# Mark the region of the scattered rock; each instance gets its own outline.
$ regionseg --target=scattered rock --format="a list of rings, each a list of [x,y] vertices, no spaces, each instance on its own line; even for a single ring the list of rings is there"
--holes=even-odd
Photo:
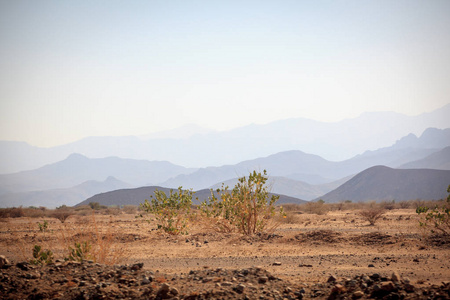
[[[264,284],[269,280],[267,276],[262,276],[258,278],[258,283],[263,284]]]
[[[352,294],[352,298],[355,299],[359,299],[363,297],[364,295],[365,294],[361,291],[356,291]]]
[[[345,286],[344,286],[340,284],[337,284],[333,287],[332,292],[332,293],[337,294],[341,294],[345,292],[346,292],[346,290]]]
[[[21,263],[0,270],[0,299],[25,299],[29,298],[40,299],[58,298],[71,299],[257,299],[367,299],[371,298],[386,299],[447,299],[450,294],[450,282],[444,282],[440,285],[413,286],[407,278],[402,278],[395,273],[388,277],[377,274],[356,276],[352,278],[339,279],[331,275],[327,281],[310,284],[286,281],[276,277],[260,267],[255,267],[236,270],[203,268],[192,270],[186,275],[155,273],[143,269],[142,263],[120,266],[109,266],[86,262],[79,263],[59,262],[58,264],[37,266]]]
[[[242,294],[244,292],[245,286],[246,285],[240,284],[238,285],[233,289],[236,291],[236,292]]]
[[[164,297],[169,293],[170,287],[167,283],[163,283],[157,292],[157,295],[160,297]]]
[[[396,289],[394,284],[392,283],[394,282],[388,281],[386,282],[382,282],[380,286],[381,290],[388,291],[386,292],[391,292],[395,290]]]
[[[10,264],[10,263],[7,258],[3,255],[0,255],[0,268],[4,268],[4,266],[6,266]]]
[[[401,280],[401,279],[400,275],[396,272],[394,272],[391,276],[391,281],[394,282],[400,282]]]
[[[337,280],[338,279],[334,276],[332,275],[328,278],[327,282],[336,282]]]
[[[283,263],[276,261],[278,262],[275,262],[271,265],[276,266],[281,266],[282,264]]]

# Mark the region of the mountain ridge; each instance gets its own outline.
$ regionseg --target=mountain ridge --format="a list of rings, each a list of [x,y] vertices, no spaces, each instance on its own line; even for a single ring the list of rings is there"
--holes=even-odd
[[[42,206],[49,208],[54,208],[63,205],[73,206],[87,198],[96,194],[112,190],[127,188],[131,188],[132,185],[118,180],[111,176],[102,181],[90,180],[69,188],[52,189],[41,191],[33,191],[13,193],[1,196],[1,203],[0,207],[9,207],[21,205],[24,206],[33,206],[37,207]]]
[[[321,199],[326,202],[333,203],[349,200],[358,202],[375,201],[398,201],[419,199],[424,200],[438,200],[447,197],[447,188],[450,183],[450,170],[418,169],[396,169],[383,166],[374,166],[361,172],[334,190],[316,199]]]
[[[35,200],[40,194],[43,202],[46,196],[45,191],[59,189],[67,189],[89,180],[103,181],[110,175],[133,186],[157,185],[176,189],[180,186],[197,190],[207,189],[216,184],[238,177],[246,176],[253,170],[259,171],[268,170],[270,178],[278,178],[274,185],[274,192],[284,195],[309,200],[329,192],[338,186],[332,182],[338,180],[342,183],[350,177],[374,165],[384,165],[395,168],[410,168],[416,166],[406,164],[422,160],[421,168],[450,168],[450,157],[448,150],[427,148],[429,144],[429,137],[436,141],[432,146],[450,145],[450,139],[446,138],[450,132],[449,129],[428,129],[419,137],[410,135],[404,138],[399,139],[394,145],[373,151],[367,151],[348,160],[337,162],[329,161],[317,155],[308,153],[298,150],[285,151],[241,162],[237,164],[197,169],[189,169],[164,161],[155,161],[124,159],[118,157],[96,158],[89,158],[80,154],[71,154],[65,160],[33,170],[4,175],[0,175],[0,205],[15,194],[22,192],[32,192]],[[405,138],[410,142],[405,143]]]
[[[143,140],[135,136],[109,137],[89,137],[67,144],[49,148],[42,148],[16,143],[0,142],[0,174],[32,169],[62,160],[72,153],[79,153],[92,158],[115,156],[132,159],[165,160],[181,166],[202,167],[234,164],[247,160],[293,149],[315,154],[332,161],[339,161],[348,159],[366,150],[372,150],[391,145],[398,139],[410,133],[420,135],[429,127],[450,128],[450,104],[431,112],[413,116],[390,112],[364,113],[357,117],[336,122],[324,122],[301,118],[274,121],[266,124],[245,126],[226,131],[193,135],[184,139],[155,139]],[[205,153],[214,153],[214,155],[202,155]]]

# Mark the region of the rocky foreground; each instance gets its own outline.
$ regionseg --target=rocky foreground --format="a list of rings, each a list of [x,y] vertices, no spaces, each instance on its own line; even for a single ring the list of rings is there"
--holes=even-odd
[[[450,299],[450,282],[444,282],[440,285],[420,286],[412,283],[406,278],[401,278],[396,272],[389,277],[383,277],[378,274],[363,275],[352,278],[337,278],[330,276],[326,282],[309,285],[298,282],[289,282],[276,277],[262,268],[257,267],[235,270],[229,270],[222,268],[211,269],[206,266],[199,270],[192,270],[185,274],[165,274],[144,269],[142,264],[107,266],[90,261],[78,262],[66,262],[58,261],[52,264],[41,266],[32,265],[26,262],[11,264],[5,258],[0,269],[0,299],[312,299]]]

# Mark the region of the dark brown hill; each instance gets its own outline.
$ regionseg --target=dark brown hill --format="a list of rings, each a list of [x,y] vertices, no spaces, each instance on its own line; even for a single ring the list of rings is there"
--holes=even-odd
[[[338,202],[348,200],[355,202],[363,202],[373,200],[379,201],[388,200],[386,201],[394,200],[398,201],[419,199],[426,200],[444,199],[447,195],[447,188],[450,183],[450,171],[443,170],[421,169],[394,169],[383,166],[374,166],[358,174],[348,181],[336,189],[319,198],[327,202]]]
[[[102,205],[110,206],[115,205],[138,205],[148,199],[153,195],[156,189],[165,192],[168,196],[171,189],[157,186],[149,186],[130,189],[123,189],[97,194],[76,205],[77,206],[89,204],[91,202],[97,202]],[[209,189],[201,189],[203,190],[196,191],[193,197],[193,200],[194,204],[198,204],[204,200],[207,200],[211,193]],[[280,196],[277,204],[295,203],[298,204],[308,202],[297,198],[287,196],[269,193],[269,195],[276,195]],[[197,197],[198,201],[194,200]]]

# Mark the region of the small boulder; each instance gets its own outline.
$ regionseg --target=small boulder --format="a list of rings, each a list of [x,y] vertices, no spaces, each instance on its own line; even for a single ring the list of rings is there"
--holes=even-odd
[[[2,268],[6,265],[9,265],[10,263],[8,259],[3,255],[0,255],[0,268]]]
[[[352,298],[355,299],[359,299],[363,297],[364,295],[365,294],[361,291],[356,291],[352,294]]]
[[[334,276],[332,275],[328,278],[327,282],[336,282],[337,280],[338,279]]]
[[[163,296],[167,295],[171,287],[166,283],[163,283],[157,292],[157,295],[161,297],[162,296]]]
[[[346,292],[346,288],[342,285],[341,284],[337,284],[333,287],[332,292],[332,293],[336,294],[340,294]]]
[[[394,282],[399,282],[401,281],[401,277],[398,272],[393,272],[393,274],[391,276],[391,281]]]
[[[390,292],[394,291],[396,288],[392,281],[388,281],[386,282],[382,282],[380,286],[381,289],[385,291]]]
[[[245,285],[241,284],[240,284],[238,285],[233,289],[236,291],[236,292],[241,294],[243,293],[245,289]]]

